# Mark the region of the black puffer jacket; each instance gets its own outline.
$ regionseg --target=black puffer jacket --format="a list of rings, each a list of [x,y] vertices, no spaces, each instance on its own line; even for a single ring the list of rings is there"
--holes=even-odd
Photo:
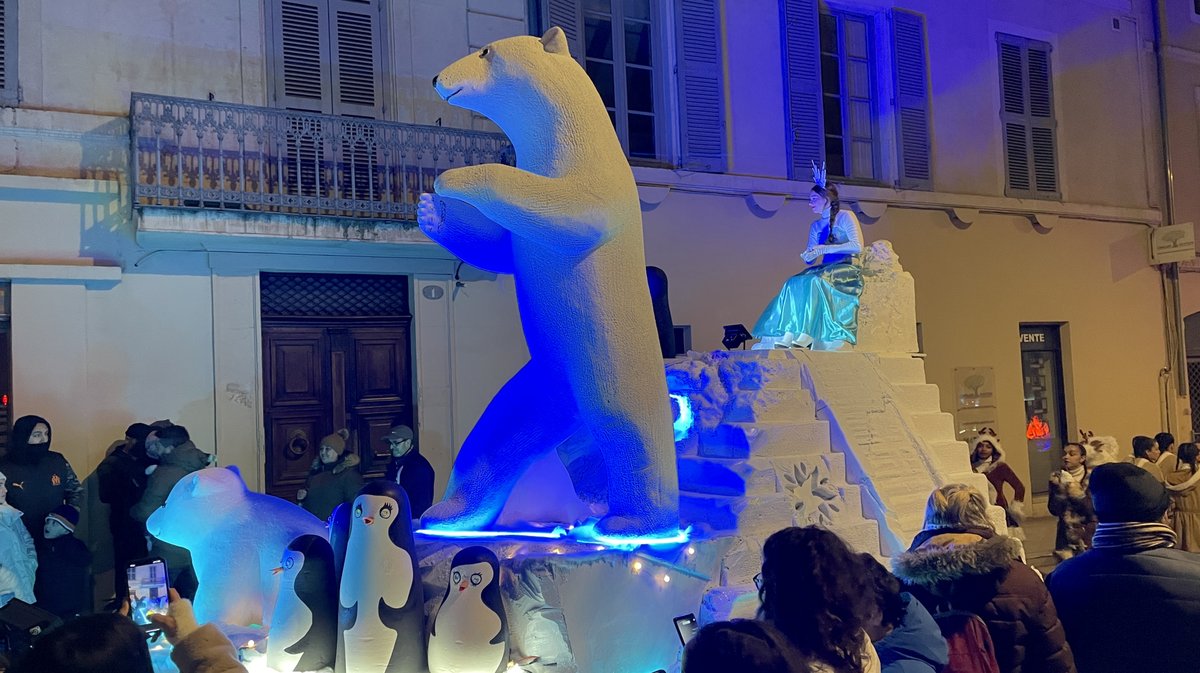
[[[1170,548],[1162,548],[1148,551],[1125,553],[1107,549],[1093,549],[1062,563],[1048,577],[1047,584],[1058,608],[1069,640],[1075,650],[1079,673],[1106,673],[1112,671],[1141,671],[1147,673],[1194,673],[1200,670],[1200,657],[1195,653],[1194,632],[1200,621],[1200,555]]]
[[[1075,669],[1071,651],[1051,597],[1042,581],[1033,570],[1019,561],[1020,542],[1007,536],[996,536],[991,530],[958,528],[927,531],[919,535],[908,552],[898,555],[894,562],[894,573],[931,613],[952,609],[973,612],[986,623],[995,645],[998,663],[1002,673],[1073,673]]]

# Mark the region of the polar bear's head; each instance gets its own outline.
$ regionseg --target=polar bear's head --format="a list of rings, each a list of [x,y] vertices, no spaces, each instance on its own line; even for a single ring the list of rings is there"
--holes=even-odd
[[[562,113],[565,107],[575,108],[588,107],[604,111],[604,106],[594,86],[584,70],[570,55],[566,36],[560,28],[552,27],[540,38],[529,36],[516,36],[495,41],[447,66],[434,79],[434,86],[440,96],[450,104],[480,113],[490,118],[511,135],[524,125],[549,123],[547,119],[537,117],[546,113]]]
[[[149,533],[159,540],[186,548],[193,549],[213,532],[228,523],[235,511],[245,507],[246,486],[238,471],[226,468],[206,468],[185,476],[176,483],[163,506],[157,510],[148,518],[146,526]]]

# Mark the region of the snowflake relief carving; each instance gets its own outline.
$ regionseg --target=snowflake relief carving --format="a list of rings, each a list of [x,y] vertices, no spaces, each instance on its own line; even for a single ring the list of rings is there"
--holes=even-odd
[[[833,524],[835,515],[841,512],[843,497],[840,489],[830,480],[828,467],[821,462],[811,466],[802,461],[786,469],[781,470],[783,490],[792,496],[795,512],[794,519],[797,525],[812,525],[829,526]]]

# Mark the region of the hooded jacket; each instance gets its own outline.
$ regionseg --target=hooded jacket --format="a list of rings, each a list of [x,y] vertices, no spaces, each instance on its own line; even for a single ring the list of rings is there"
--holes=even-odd
[[[903,621],[886,636],[873,644],[882,663],[882,673],[938,673],[948,662],[948,647],[939,627],[922,603],[909,593],[900,594],[906,605]]]
[[[979,616],[987,625],[996,648],[997,661],[1002,673],[1073,673],[1075,669],[1072,654],[1049,592],[1033,569],[1019,562],[1020,541],[1007,536],[997,536],[990,529],[946,528],[921,532],[909,550],[897,556],[894,562],[894,573],[931,613],[953,609],[967,611]]]
[[[390,460],[384,479],[398,484],[403,488],[410,501],[412,516],[418,519],[432,504],[435,473],[430,463],[419,451],[418,447],[414,444],[409,452],[403,456]]]
[[[33,541],[22,521],[22,513],[10,505],[0,503],[0,606],[5,605],[13,597],[28,603],[35,602],[34,588],[38,562]]]
[[[314,460],[306,485],[307,494],[300,502],[302,507],[324,521],[328,519],[336,507],[340,504],[353,501],[363,485],[363,479],[359,470],[360,458],[347,448],[334,463],[328,465],[321,463],[319,458]]]
[[[1009,510],[1009,503],[1003,488],[1004,483],[1009,484],[1014,491],[1014,500],[1024,502],[1026,493],[1026,488],[1014,471],[1005,461],[1005,452],[997,439],[992,436],[982,436],[976,440],[976,447],[980,442],[987,441],[993,445],[993,453],[990,459],[973,463],[972,467],[975,472],[984,473],[989,482],[992,499],[996,505]],[[1016,524],[1010,520],[1009,526]]]
[[[25,515],[21,520],[35,543],[43,539],[43,520],[56,507],[65,503],[80,510],[83,500],[83,488],[75,472],[62,454],[50,450],[52,434],[44,444],[28,444],[29,437],[36,425],[44,423],[49,430],[50,424],[39,416],[24,416],[14,423],[9,447],[4,457],[0,459],[0,472],[7,477],[8,493],[7,502]]]

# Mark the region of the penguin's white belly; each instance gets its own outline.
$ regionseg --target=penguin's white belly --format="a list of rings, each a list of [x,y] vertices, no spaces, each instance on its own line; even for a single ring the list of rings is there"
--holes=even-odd
[[[273,621],[268,637],[267,663],[268,667],[281,673],[292,673],[304,653],[289,654],[285,650],[295,644],[309,632],[313,623],[313,615],[311,609],[300,600],[293,591],[282,591],[276,604]]]
[[[464,601],[456,604],[447,604],[436,617],[436,635],[431,635],[428,648],[430,673],[495,673],[502,665],[505,654],[505,642],[494,644],[490,642],[500,630],[501,622],[497,615],[481,603],[473,604]]]
[[[353,627],[345,632],[345,656],[347,673],[381,673],[387,669],[397,638],[397,632],[383,624],[379,617],[378,600],[372,602],[359,604],[357,618]]]

